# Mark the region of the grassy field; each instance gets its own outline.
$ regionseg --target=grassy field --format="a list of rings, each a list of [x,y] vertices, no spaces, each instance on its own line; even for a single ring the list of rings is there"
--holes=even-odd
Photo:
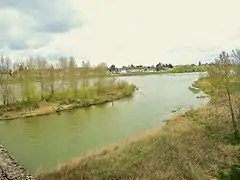
[[[229,116],[225,109],[221,106],[212,106],[208,105],[196,110],[191,110],[182,115],[175,116],[161,130],[157,129],[143,135],[128,143],[110,148],[83,158],[75,159],[63,165],[54,171],[39,173],[36,180],[65,180],[96,179],[102,180],[109,179],[139,179],[152,180],[156,179],[183,180],[187,179],[192,180],[206,180],[215,177],[221,178],[228,173],[230,166],[240,162],[240,146],[231,144],[233,143],[231,133],[231,125],[228,120]]]

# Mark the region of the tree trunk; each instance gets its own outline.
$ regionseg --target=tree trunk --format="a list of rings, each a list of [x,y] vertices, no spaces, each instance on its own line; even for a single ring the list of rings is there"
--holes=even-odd
[[[43,102],[44,96],[43,91],[44,91],[42,79],[41,81],[41,99]]]
[[[52,82],[51,87],[51,95],[53,98],[54,94],[54,86]]]
[[[234,131],[235,138],[239,144],[240,140],[240,135],[237,125],[235,118],[233,109],[231,99],[230,93],[228,88],[225,90],[227,90],[227,94],[228,100],[229,108],[231,115],[232,123]]]

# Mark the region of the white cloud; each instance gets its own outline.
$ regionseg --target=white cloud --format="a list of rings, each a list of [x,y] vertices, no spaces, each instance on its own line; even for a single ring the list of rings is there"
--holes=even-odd
[[[238,9],[240,2],[237,0],[182,0],[180,1],[172,0],[88,0],[70,0],[68,2],[70,7],[80,18],[83,22],[83,26],[71,30],[54,35],[50,43],[38,49],[26,51],[23,54],[27,53],[45,55],[72,55],[79,59],[82,58],[88,59],[94,64],[104,61],[109,64],[113,63],[118,65],[129,64],[155,64],[160,61],[177,64],[184,63],[195,63],[199,60],[205,61],[211,59],[222,50],[229,50],[240,47],[240,38],[239,34],[240,26],[238,20],[240,13]]]

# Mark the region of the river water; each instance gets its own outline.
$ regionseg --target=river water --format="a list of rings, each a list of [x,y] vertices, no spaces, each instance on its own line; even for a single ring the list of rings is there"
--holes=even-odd
[[[133,97],[115,101],[113,105],[110,103],[104,105],[78,109],[60,114],[60,115],[55,114],[47,116],[26,118],[10,121],[0,121],[0,144],[3,144],[14,156],[21,163],[34,174],[39,169],[50,169],[69,159],[86,154],[89,151],[104,147],[114,143],[122,142],[126,138],[132,135],[144,132],[149,129],[164,125],[164,120],[172,115],[172,111],[177,110],[184,111],[188,109],[198,107],[207,102],[207,99],[197,99],[195,95],[187,88],[201,75],[198,73],[191,73],[189,74],[169,74],[146,76],[139,76],[125,77],[121,78],[133,83],[139,87],[139,91],[135,93]]]

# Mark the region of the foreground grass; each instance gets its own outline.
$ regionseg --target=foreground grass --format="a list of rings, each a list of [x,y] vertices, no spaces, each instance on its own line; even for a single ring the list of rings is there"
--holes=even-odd
[[[197,110],[191,110],[184,114],[175,117],[168,121],[167,125],[160,130],[154,130],[147,134],[121,147],[116,147],[79,159],[73,160],[54,171],[39,173],[36,178],[38,180],[61,180],[100,179],[104,180],[117,179],[139,179],[152,180],[157,179],[182,180],[186,179],[201,180],[210,179],[213,177],[219,177],[219,174],[226,174],[230,166],[240,162],[240,147],[236,145],[231,145],[231,125],[228,120],[229,116],[226,111],[222,106],[213,106],[208,105]]]

